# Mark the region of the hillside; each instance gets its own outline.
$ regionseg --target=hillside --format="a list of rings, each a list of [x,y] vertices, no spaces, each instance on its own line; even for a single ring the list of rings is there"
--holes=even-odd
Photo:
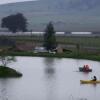
[[[99,29],[100,23],[100,15],[99,11],[100,7],[100,0],[66,0],[37,0],[39,1],[34,1],[22,2],[0,5],[0,20],[4,17],[10,15],[10,14],[14,14],[18,12],[19,12],[23,13],[28,20],[28,28],[33,30],[34,31],[43,31],[48,22],[51,21],[53,22],[56,29],[56,31],[100,31],[100,27]]]

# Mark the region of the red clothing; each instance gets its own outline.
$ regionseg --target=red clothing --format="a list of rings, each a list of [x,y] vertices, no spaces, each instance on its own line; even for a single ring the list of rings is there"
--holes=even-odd
[[[89,66],[88,65],[84,65],[84,67],[82,67],[86,70],[89,70]]]

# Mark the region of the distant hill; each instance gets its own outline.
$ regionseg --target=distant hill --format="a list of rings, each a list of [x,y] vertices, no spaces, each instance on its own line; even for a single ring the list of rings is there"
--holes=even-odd
[[[37,0],[39,1],[34,1],[22,2],[0,5],[0,20],[4,17],[10,15],[10,14],[14,14],[18,12],[23,13],[28,20],[28,26],[29,30],[38,31],[44,31],[45,28],[48,22],[51,21],[53,22],[55,27],[56,31],[100,31],[100,27],[99,29],[100,23],[100,10],[99,12],[100,6],[100,0]]]

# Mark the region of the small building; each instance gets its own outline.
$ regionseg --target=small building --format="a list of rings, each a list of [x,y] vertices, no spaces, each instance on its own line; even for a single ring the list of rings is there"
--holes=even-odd
[[[57,48],[57,53],[63,53],[63,48],[59,45]]]

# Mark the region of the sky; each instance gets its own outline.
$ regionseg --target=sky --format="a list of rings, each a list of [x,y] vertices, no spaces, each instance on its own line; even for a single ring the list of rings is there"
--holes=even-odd
[[[36,1],[34,0],[0,0],[0,4],[12,3],[16,2],[29,1]]]

